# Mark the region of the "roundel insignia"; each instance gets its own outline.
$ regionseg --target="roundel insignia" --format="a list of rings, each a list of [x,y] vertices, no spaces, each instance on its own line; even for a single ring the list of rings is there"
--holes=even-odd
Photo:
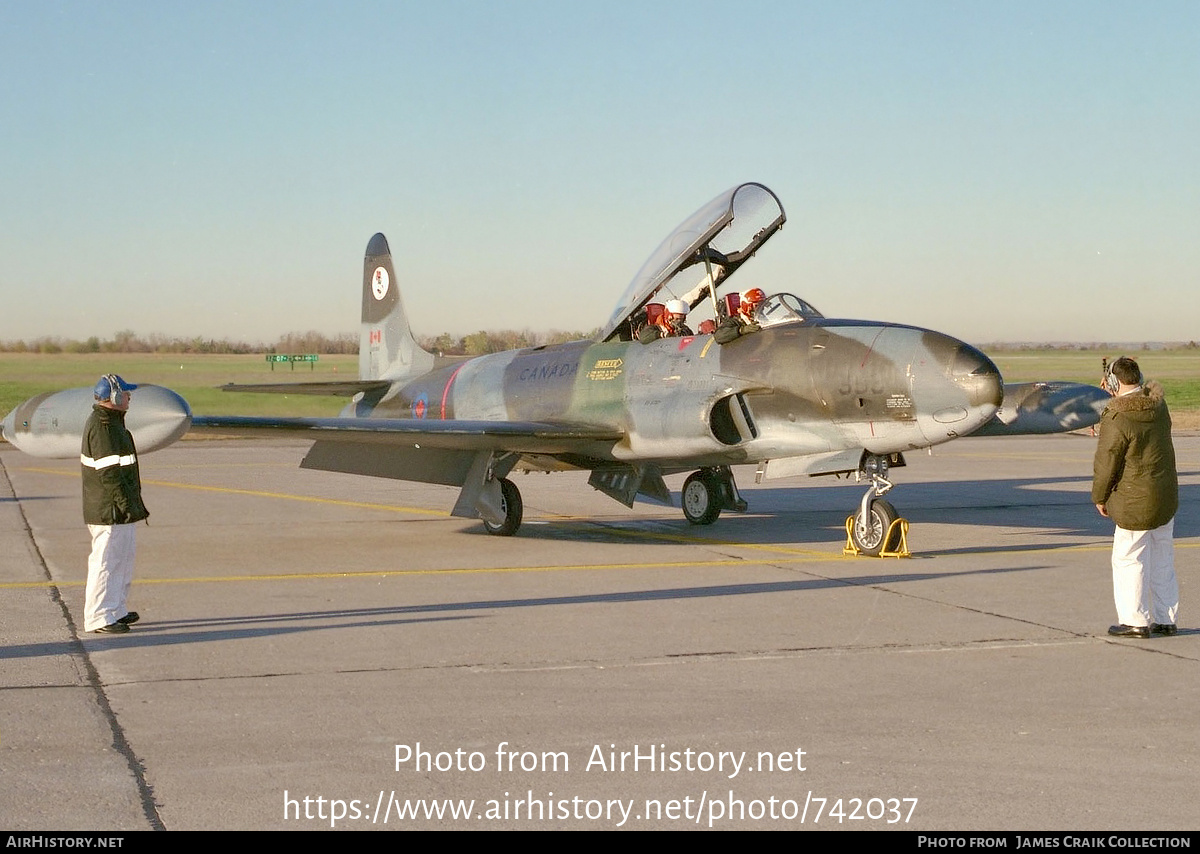
[[[382,300],[388,292],[389,284],[389,277],[385,268],[381,266],[375,269],[372,279],[371,287],[373,295],[376,300]]]

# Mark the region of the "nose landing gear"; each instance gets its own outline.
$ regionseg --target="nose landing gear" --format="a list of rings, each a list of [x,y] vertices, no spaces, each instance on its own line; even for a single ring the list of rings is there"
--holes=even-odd
[[[846,554],[876,556],[910,556],[907,544],[908,521],[899,517],[893,505],[879,497],[893,488],[893,484],[887,479],[888,461],[886,456],[866,455],[855,479],[861,480],[864,473],[870,477],[871,483],[863,497],[858,512],[846,519],[847,545],[842,551]]]

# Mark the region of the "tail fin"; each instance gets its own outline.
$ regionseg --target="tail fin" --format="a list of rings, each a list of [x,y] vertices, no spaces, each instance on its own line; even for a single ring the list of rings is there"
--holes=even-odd
[[[434,356],[420,348],[412,334],[399,291],[389,246],[384,235],[378,232],[370,240],[365,253],[362,296],[362,324],[360,337],[359,376],[361,380],[401,380],[428,372],[434,367]]]

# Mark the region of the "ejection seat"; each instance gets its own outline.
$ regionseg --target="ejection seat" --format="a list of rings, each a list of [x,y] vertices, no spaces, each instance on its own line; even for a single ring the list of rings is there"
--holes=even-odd
[[[739,292],[732,292],[727,294],[722,298],[724,307],[724,317],[733,317],[737,316],[740,306],[741,300]]]

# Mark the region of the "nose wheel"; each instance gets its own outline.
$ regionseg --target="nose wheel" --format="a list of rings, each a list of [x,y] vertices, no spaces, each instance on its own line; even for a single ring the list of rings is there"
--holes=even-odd
[[[877,499],[872,501],[866,520],[859,513],[847,520],[850,540],[857,553],[872,556],[877,556],[884,552],[893,552],[900,538],[899,523],[904,521],[899,518],[893,506],[887,500]]]
[[[886,457],[868,455],[857,475],[860,479],[866,473],[871,479],[871,484],[861,500],[858,512],[846,519],[847,544],[843,551],[847,554],[874,556],[910,556],[907,545],[908,521],[899,517],[894,507],[887,501],[879,497],[893,488],[893,484],[887,479],[888,463]]]

